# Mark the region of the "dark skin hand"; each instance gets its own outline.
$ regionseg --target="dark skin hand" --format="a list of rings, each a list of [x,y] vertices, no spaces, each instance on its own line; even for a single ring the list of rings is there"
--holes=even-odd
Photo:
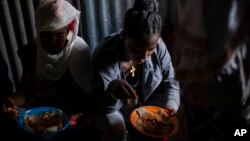
[[[124,80],[114,80],[109,84],[108,89],[108,90],[112,95],[114,97],[122,100],[130,98],[137,98],[137,96],[135,90],[131,87],[129,83]]]
[[[3,108],[4,113],[6,113],[6,114],[9,118],[13,120],[17,117],[18,113],[18,109],[14,101],[12,100],[14,99],[9,98],[7,99],[6,99],[5,103],[4,103],[2,108]]]
[[[123,100],[127,100],[128,103],[133,106],[136,106],[138,102],[138,97],[135,91],[130,85],[127,81],[123,80],[114,80],[109,84],[108,89],[109,93],[110,92],[112,96],[118,99]],[[177,113],[176,112],[173,108],[165,106],[167,107],[164,107],[168,110],[170,115],[173,116]]]
[[[169,107],[165,107],[169,112],[167,113],[171,116],[177,115],[176,114],[176,112],[173,108]]]
[[[6,115],[7,117],[8,115],[9,119],[13,120],[17,118],[19,112],[18,107],[18,106],[23,105],[26,101],[23,96],[19,95],[14,95],[16,96],[12,96],[6,99],[2,106],[2,109],[3,111]]]

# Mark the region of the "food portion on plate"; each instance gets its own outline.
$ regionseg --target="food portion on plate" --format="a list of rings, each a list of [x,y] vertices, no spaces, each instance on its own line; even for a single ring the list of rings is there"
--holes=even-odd
[[[17,124],[24,130],[28,132],[33,134],[45,136],[48,135],[54,135],[64,130],[68,127],[69,127],[69,118],[66,113],[59,109],[51,107],[37,107],[28,110],[19,115],[18,119],[17,120]]]
[[[38,133],[49,132],[55,132],[62,128],[63,128],[63,122],[62,113],[59,111],[47,111],[43,112],[39,115],[34,114],[28,115],[25,116],[25,122],[27,126],[28,127],[33,131]]]
[[[158,137],[168,136],[170,135],[176,130],[177,122],[177,117],[175,116],[170,116],[169,114],[169,110],[154,106],[144,106],[139,108],[138,108],[133,111],[130,118],[131,118],[131,122],[134,127],[138,130],[144,134],[149,135],[147,136]]]

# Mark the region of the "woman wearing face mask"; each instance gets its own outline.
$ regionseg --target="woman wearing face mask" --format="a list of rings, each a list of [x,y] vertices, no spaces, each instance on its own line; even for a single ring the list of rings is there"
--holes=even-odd
[[[43,0],[36,10],[35,17],[37,36],[33,39],[35,40],[17,51],[19,55],[23,66],[23,73],[20,84],[15,95],[7,99],[3,106],[3,110],[14,119],[16,118],[18,111],[17,106],[25,106],[29,108],[36,106],[50,106],[62,109],[64,111],[69,115],[76,112],[80,112],[85,116],[91,116],[93,110],[89,109],[93,107],[91,83],[91,52],[87,44],[81,37],[77,36],[78,31],[80,11],[76,9],[68,2],[64,0]]]
[[[95,50],[94,55],[94,62],[96,82],[96,89],[101,90],[95,93],[101,97],[103,107],[102,117],[99,121],[98,125],[102,134],[103,140],[107,140],[111,141],[116,140],[126,140],[127,138],[126,130],[128,130],[128,118],[134,107],[146,105],[152,105],[170,109],[174,115],[177,111],[180,103],[179,90],[178,82],[174,78],[174,71],[169,54],[165,45],[160,36],[161,34],[161,16],[157,13],[158,5],[157,0],[135,0],[134,7],[128,10],[125,16],[123,29],[119,32],[111,35],[103,40]],[[131,102],[127,102],[128,99],[133,101]]]

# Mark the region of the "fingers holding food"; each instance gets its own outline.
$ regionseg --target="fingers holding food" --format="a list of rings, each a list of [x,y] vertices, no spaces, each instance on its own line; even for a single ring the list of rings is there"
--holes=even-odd
[[[126,99],[134,97],[135,93],[135,92],[131,86],[124,80],[113,80],[110,84],[109,83],[108,90],[112,95],[114,97],[120,99]]]
[[[9,117],[9,119],[13,120],[16,119],[17,115],[18,117],[18,109],[13,99],[9,98],[7,99],[6,100],[3,104],[2,108],[4,113]]]

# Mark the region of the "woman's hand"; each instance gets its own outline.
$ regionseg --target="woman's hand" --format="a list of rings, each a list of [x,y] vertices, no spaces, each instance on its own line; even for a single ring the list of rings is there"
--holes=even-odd
[[[124,80],[114,80],[109,84],[108,89],[108,91],[111,93],[113,97],[123,100],[125,100],[129,98],[137,98],[137,96],[135,90],[131,87],[129,83]]]
[[[170,107],[166,107],[164,108],[170,112],[167,113],[171,116],[176,115],[176,110],[174,108]]]
[[[18,112],[18,106],[23,105],[25,102],[24,98],[21,96],[12,96],[14,97],[7,98],[3,104],[2,107],[3,112],[11,119],[13,120],[17,118],[19,110]]]
[[[18,114],[18,109],[13,99],[11,98],[10,98],[6,99],[6,100],[3,104],[3,108],[2,106],[3,110],[3,112],[6,113],[6,114],[9,118],[13,120],[16,119],[16,118]]]

